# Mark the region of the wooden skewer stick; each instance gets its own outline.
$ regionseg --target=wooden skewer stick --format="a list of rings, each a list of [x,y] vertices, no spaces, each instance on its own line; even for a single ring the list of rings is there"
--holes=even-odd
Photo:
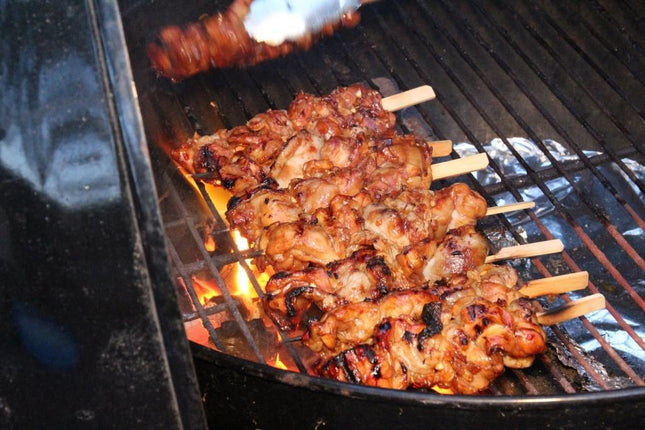
[[[576,318],[589,313],[603,309],[606,307],[606,302],[605,297],[601,294],[595,294],[573,301],[561,306],[542,312],[537,313],[536,316],[538,323],[542,325],[553,325]]]
[[[436,141],[428,142],[428,144],[432,149],[432,154],[433,158],[436,157],[442,157],[450,155],[452,151],[452,140],[443,140],[441,141]]]
[[[535,202],[522,202],[522,204],[513,203],[505,205],[490,207],[487,210],[485,216],[489,216],[501,214],[531,208],[535,206]]]
[[[490,162],[486,153],[480,153],[475,155],[465,157],[444,162],[431,165],[433,180],[448,178],[457,176],[479,170],[486,168]]]
[[[523,287],[518,292],[525,297],[532,298],[555,294],[560,294],[583,289],[587,287],[589,280],[588,272],[582,271],[558,276],[554,276],[530,281]]]
[[[502,260],[532,257],[556,253],[563,251],[564,247],[563,243],[558,238],[553,240],[550,240],[504,248],[501,249],[498,253],[488,256],[485,261],[487,263],[493,263]]]
[[[489,207],[486,213],[486,216],[490,216],[513,211],[517,211],[525,209],[529,209],[535,207],[535,202],[529,201],[525,202],[520,202],[503,205],[499,206]]]
[[[392,112],[400,110],[435,98],[436,96],[433,89],[428,85],[424,85],[419,87],[393,95],[382,99],[381,103],[384,110]]]

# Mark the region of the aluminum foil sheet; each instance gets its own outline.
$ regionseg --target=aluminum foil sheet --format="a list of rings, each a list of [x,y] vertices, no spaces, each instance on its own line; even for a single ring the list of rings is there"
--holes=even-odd
[[[590,279],[638,336],[645,338],[643,311],[619,283],[588,249],[574,229],[574,225],[583,229],[640,297],[645,293],[645,275],[610,235],[600,219],[604,216],[618,231],[640,256],[645,255],[645,239],[642,231],[601,179],[609,182],[619,196],[636,211],[643,210],[643,194],[622,167],[611,161],[603,161],[593,169],[583,168],[569,173],[569,179],[561,175],[545,181],[544,185],[553,196],[549,198],[540,187],[529,180],[518,191],[522,199],[536,202],[535,213],[552,234],[564,242],[566,250],[581,268],[590,272]],[[495,139],[483,146],[491,159],[507,180],[527,176],[527,168],[539,173],[554,166],[539,146],[527,138],[514,137],[506,139],[508,145],[501,139]],[[618,323],[610,312],[603,310],[585,316],[601,335],[630,367],[641,376],[645,373],[645,351]],[[578,319],[560,325],[578,348],[588,355],[593,366],[598,373],[605,375],[613,389],[631,385],[623,372],[607,354],[600,343]],[[535,223],[524,212],[507,216],[516,232],[529,242],[545,240]],[[580,162],[579,156],[562,144],[553,140],[545,140],[542,144],[556,162],[565,165]],[[487,169],[472,173],[476,180],[485,186],[501,183],[500,177],[490,165]],[[624,166],[640,181],[645,181],[645,167],[633,159],[621,159]],[[487,233],[494,246],[504,246],[514,240],[508,232]],[[458,143],[453,147],[461,157],[479,152],[470,143]],[[554,274],[565,273],[571,271],[567,264],[554,257],[549,268]],[[516,201],[511,193],[505,192],[493,196],[498,206]],[[528,276],[541,277],[530,265],[530,261],[515,262]],[[556,347],[558,357],[563,364],[576,361],[568,359],[569,352]],[[590,161],[603,154],[595,151],[583,151]],[[572,299],[588,295],[588,291],[569,294]],[[562,300],[544,303],[545,308],[560,305]],[[599,389],[589,379],[586,389]],[[587,373],[581,369],[577,369],[582,376]],[[568,221],[564,211],[571,217]],[[608,363],[607,368],[600,363]]]

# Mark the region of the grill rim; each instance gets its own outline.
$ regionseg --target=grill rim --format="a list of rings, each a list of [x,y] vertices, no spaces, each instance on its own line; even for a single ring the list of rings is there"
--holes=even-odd
[[[447,406],[458,408],[487,409],[494,408],[516,408],[520,403],[523,409],[544,409],[548,406],[559,405],[566,408],[576,405],[609,405],[618,401],[635,401],[634,408],[645,407],[645,387],[633,387],[592,392],[582,392],[558,394],[517,395],[442,395],[410,390],[400,390],[368,386],[342,382],[302,373],[284,370],[230,355],[190,341],[191,350],[195,359],[202,360],[218,366],[235,368],[234,370],[275,382],[295,387],[305,388],[314,391],[321,391],[350,398],[365,398],[384,401],[396,401],[406,405]]]

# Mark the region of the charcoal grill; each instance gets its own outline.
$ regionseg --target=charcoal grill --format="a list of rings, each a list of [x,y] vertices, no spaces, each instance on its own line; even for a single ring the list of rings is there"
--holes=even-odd
[[[144,305],[130,312],[131,323],[143,325],[153,342],[136,344],[145,351],[118,359],[132,367],[97,379],[106,387],[98,394],[69,385],[69,398],[78,393],[106,404],[127,380],[133,381],[118,408],[124,423],[193,427],[204,426],[203,416],[212,428],[343,428],[351,426],[464,428],[483,425],[559,427],[631,427],[645,416],[645,344],[643,330],[645,180],[644,71],[643,5],[635,1],[556,2],[466,1],[383,1],[364,8],[361,25],[322,41],[310,50],[244,70],[215,70],[175,84],[157,77],[150,69],[144,53],[146,45],[161,26],[186,22],[226,7],[226,2],[166,2],[123,0],[118,4],[87,1],[76,5],[88,41],[84,49],[94,57],[115,143],[115,162],[123,182],[125,227],[141,255],[123,278],[115,281],[101,308],[107,314],[115,297]],[[485,220],[481,226],[495,246],[561,237],[567,247],[563,255],[513,262],[525,279],[588,270],[592,281],[583,295],[600,292],[608,299],[607,311],[548,329],[550,349],[530,369],[508,372],[481,396],[443,396],[432,392],[396,391],[349,385],[310,376],[297,338],[280,332],[278,351],[294,372],[273,368],[274,350],[265,346],[278,339],[277,329],[250,318],[227,283],[227,269],[237,264],[246,272],[257,295],[263,294],[246,261],[257,254],[237,247],[205,185],[196,177],[194,188],[166,155],[167,149],[191,136],[239,125],[258,112],[286,107],[298,90],[324,95],[337,86],[360,82],[387,94],[427,83],[434,87],[438,99],[399,113],[401,129],[434,140],[449,139],[458,144],[452,158],[474,151],[492,153],[489,172],[460,178],[485,196],[490,204],[536,198],[537,210]],[[66,414],[53,423],[109,422],[108,407],[80,408],[74,400],[49,399],[51,406],[33,416],[49,420],[61,403]],[[12,425],[39,422],[25,416],[29,403],[24,392],[14,395],[27,405],[16,408],[13,396],[0,390],[1,419]],[[65,376],[33,372],[31,362],[27,378],[16,378],[17,366],[12,355],[4,386],[17,387],[18,381],[56,383]],[[216,303],[202,304],[195,289],[194,274],[216,281],[222,294]],[[205,341],[186,343],[180,324],[205,327]],[[112,215],[95,211],[109,227],[97,235],[104,241],[117,226]],[[540,303],[547,308],[578,297],[573,294]],[[115,254],[121,242],[114,244],[115,262],[127,268],[131,261]],[[29,299],[43,289],[44,279],[37,278]],[[129,278],[139,279],[135,291],[123,289]],[[203,244],[208,235],[218,244],[214,251]],[[47,17],[57,19],[66,10],[53,8]],[[12,214],[4,224],[20,231]],[[86,316],[88,331],[100,324]],[[98,360],[81,373],[89,377]],[[98,340],[83,347],[104,348]],[[12,56],[7,63],[27,67]],[[2,302],[15,315],[13,301]],[[227,331],[212,321],[226,320]],[[56,304],[60,299],[52,293],[46,297]],[[18,99],[9,95],[2,107]],[[3,330],[10,331],[11,321],[4,321]],[[531,147],[530,156],[520,148]]]

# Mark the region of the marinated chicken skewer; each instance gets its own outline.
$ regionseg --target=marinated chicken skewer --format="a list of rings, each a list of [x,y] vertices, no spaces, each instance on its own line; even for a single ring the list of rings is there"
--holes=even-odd
[[[489,302],[507,304],[523,298],[534,298],[543,295],[568,292],[585,288],[588,283],[588,272],[580,272],[532,281],[521,288],[517,289],[518,279],[517,271],[509,266],[503,265],[484,264],[469,272],[453,276],[446,281],[428,287],[394,291],[377,300],[350,303],[336,307],[324,314],[320,320],[310,323],[306,334],[303,339],[304,344],[324,358],[328,358],[354,346],[370,341],[377,323],[385,318],[396,318],[406,315],[416,319],[420,319],[426,305],[430,303],[436,303],[449,297],[454,297],[457,292],[475,285],[477,294]]]
[[[336,333],[330,335],[322,330],[326,321],[312,328],[313,334],[305,341],[311,346],[325,352],[324,357],[358,340],[362,342],[344,350],[322,364],[318,370],[321,375],[336,380],[396,389],[438,387],[462,394],[474,394],[487,389],[490,383],[504,371],[504,367],[523,368],[531,365],[535,356],[546,349],[546,335],[537,321],[528,301],[518,296],[515,286],[517,275],[509,267],[485,265],[478,269],[448,280],[441,288],[441,295],[416,291],[416,296],[408,298],[419,303],[407,305],[411,313],[399,313],[393,305],[398,297],[382,299],[383,303],[365,303],[360,310],[344,314],[339,309],[335,315]],[[366,334],[376,320],[371,334]],[[412,296],[412,292],[400,293]],[[343,318],[352,319],[351,324]],[[342,337],[337,328],[342,328]],[[361,341],[368,335],[368,341]]]
[[[445,239],[447,228],[450,224],[455,229],[473,226],[479,214],[471,217],[462,217],[458,210],[468,211],[462,207],[449,211],[458,213],[441,223],[430,217],[426,218],[414,213],[397,212],[390,207],[381,204],[369,205],[362,210],[351,205],[355,200],[347,204],[336,198],[329,210],[317,211],[314,222],[301,221],[286,223],[276,223],[268,227],[261,237],[259,249],[263,249],[267,260],[276,270],[299,270],[312,265],[323,265],[347,257],[356,250],[367,247],[374,247],[391,268],[401,272],[412,279],[431,275],[422,273],[430,255],[434,254],[437,244]],[[485,204],[480,212],[485,214]]]
[[[441,296],[427,290],[414,290],[392,294],[409,295],[406,304],[408,312],[400,312],[393,306],[401,297],[387,297],[377,302],[345,306],[324,317],[320,324],[312,326],[304,342],[322,354],[318,369],[319,374],[337,380],[390,388],[440,388],[456,394],[474,394],[487,389],[491,382],[504,371],[504,367],[525,368],[532,364],[536,356],[546,350],[545,334],[540,325],[559,323],[605,307],[604,297],[598,293],[546,312],[534,313],[528,300],[523,298],[523,289],[516,290],[512,282],[517,277],[509,267],[486,265],[479,269],[450,280],[440,288]],[[569,287],[548,287],[561,292],[579,289],[581,284],[575,284]],[[552,286],[565,280],[556,277],[549,282]],[[587,273],[582,272],[577,278],[586,281]],[[380,316],[374,327],[370,335],[369,329]],[[409,303],[410,299],[418,303]]]
[[[305,34],[295,40],[286,40],[281,43],[273,44],[258,41],[251,36],[244,24],[253,0],[234,0],[226,11],[205,17],[182,28],[175,26],[167,26],[160,31],[158,43],[151,43],[148,48],[148,55],[153,67],[162,75],[177,81],[208,70],[212,68],[237,67],[250,66],[264,61],[281,57],[295,51],[307,50],[322,37],[329,36],[342,27],[352,28],[360,22],[360,15],[355,11],[349,10],[337,17],[337,21],[327,23],[314,33]]]
[[[242,235],[259,249],[265,250],[269,259],[278,265],[277,270],[285,270],[292,267],[278,263],[286,258],[279,256],[284,252],[304,252],[303,258],[310,254],[299,248],[309,245],[304,238],[313,233],[319,240],[312,241],[316,255],[299,259],[304,264],[312,263],[325,264],[347,256],[361,246],[376,244],[379,249],[387,249],[393,258],[405,247],[425,239],[440,239],[448,230],[469,224],[473,225],[486,214],[486,200],[465,184],[458,183],[439,190],[415,189],[404,191],[397,196],[375,201],[367,192],[330,185],[316,180],[305,180],[298,183],[291,190],[255,189],[244,198],[233,198],[229,203],[226,215],[231,227],[239,229]]]
[[[284,189],[292,180],[318,174],[322,171],[333,169],[350,169],[360,171],[365,175],[371,175],[374,170],[386,168],[393,164],[420,170],[417,174],[424,182],[429,184],[429,165],[431,161],[431,146],[411,135],[399,135],[394,132],[395,120],[394,114],[384,109],[382,104],[383,100],[378,92],[359,85],[335,89],[328,96],[316,97],[310,94],[300,93],[289,106],[288,110],[271,110],[258,114],[244,125],[228,130],[220,130],[211,135],[193,138],[173,152],[173,158],[189,173],[211,173],[214,180],[236,195],[272,180]],[[439,142],[438,148],[445,148],[444,142]]]
[[[425,241],[425,255],[422,263],[415,266],[415,276],[411,276],[400,269],[390,267],[382,255],[374,250],[366,249],[358,251],[348,258],[332,262],[323,267],[310,267],[297,271],[278,272],[271,277],[265,287],[266,294],[263,299],[265,310],[282,329],[289,330],[298,325],[304,312],[314,303],[324,312],[330,311],[339,305],[377,299],[392,291],[411,288],[444,279],[475,268],[483,264],[488,252],[488,241],[469,224],[451,231],[441,240]]]

